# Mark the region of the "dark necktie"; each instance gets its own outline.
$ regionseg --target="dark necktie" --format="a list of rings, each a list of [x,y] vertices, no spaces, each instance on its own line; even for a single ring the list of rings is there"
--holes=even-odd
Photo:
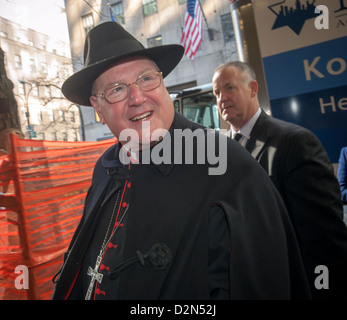
[[[243,135],[239,133],[236,133],[236,134],[233,139],[238,142],[239,142]]]

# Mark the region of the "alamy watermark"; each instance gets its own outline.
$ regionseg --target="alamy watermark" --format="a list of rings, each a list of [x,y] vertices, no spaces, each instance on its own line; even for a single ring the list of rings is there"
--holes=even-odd
[[[327,6],[323,5],[317,5],[314,12],[317,14],[321,13],[320,14],[319,16],[315,18],[314,24],[316,29],[320,30],[321,29],[329,29],[329,10]]]
[[[326,289],[324,290],[329,289],[329,271],[327,266],[323,265],[319,265],[315,268],[314,273],[319,275],[315,278],[314,285],[317,290]],[[28,267],[24,265],[19,265],[15,268],[14,272],[15,274],[19,274],[15,279],[14,284],[16,289],[21,290],[25,289],[29,289],[29,274]]]
[[[320,274],[315,278],[314,285],[317,290],[325,289],[329,289],[329,271],[327,266],[323,265],[318,265],[315,269],[315,274]]]
[[[200,128],[193,130],[188,128],[184,129],[174,129],[172,135],[167,129],[156,129],[151,133],[149,121],[144,121],[142,125],[141,140],[137,131],[133,129],[124,129],[119,136],[119,141],[123,141],[123,147],[120,153],[120,161],[124,164],[128,164],[131,160],[131,158],[135,158],[141,146],[141,164],[148,164],[152,162],[157,165],[162,164],[209,164],[208,175],[221,175],[225,173],[227,169],[227,138],[225,129],[218,132],[212,129],[204,129]]]
[[[28,267],[24,265],[19,265],[15,268],[14,272],[15,274],[19,274],[15,279],[15,280],[14,284],[16,289],[20,290],[25,289],[29,289],[29,274]]]

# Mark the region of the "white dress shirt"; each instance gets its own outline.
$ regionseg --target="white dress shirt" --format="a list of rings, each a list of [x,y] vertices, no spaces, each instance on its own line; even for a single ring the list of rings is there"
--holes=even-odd
[[[247,142],[250,138],[250,134],[253,128],[261,113],[261,108],[258,108],[257,112],[253,115],[253,116],[240,130],[236,131],[231,126],[231,138],[234,138],[237,133],[238,133],[242,134],[242,138],[239,141],[239,143],[245,147]]]

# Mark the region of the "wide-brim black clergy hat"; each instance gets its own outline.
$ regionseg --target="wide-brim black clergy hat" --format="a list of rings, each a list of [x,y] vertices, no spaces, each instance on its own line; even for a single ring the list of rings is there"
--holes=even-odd
[[[173,44],[160,46],[146,49],[140,42],[116,22],[109,21],[101,24],[90,30],[86,37],[84,49],[84,68],[71,76],[63,83],[62,92],[67,99],[77,104],[87,106],[91,106],[89,99],[93,82],[97,77],[115,63],[126,58],[134,56],[144,56],[154,61],[162,73],[165,78],[177,65],[180,61],[184,53],[184,48],[180,45]]]

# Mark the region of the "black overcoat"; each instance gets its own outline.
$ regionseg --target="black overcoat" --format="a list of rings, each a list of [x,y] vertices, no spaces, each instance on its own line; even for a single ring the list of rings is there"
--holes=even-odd
[[[219,134],[195,124],[176,114],[170,132],[172,138],[176,130],[188,129],[193,131],[199,129],[199,135],[205,138],[212,134],[217,151],[221,142],[227,157],[226,161],[227,169],[223,175],[211,175],[208,170],[211,166],[206,160],[206,164],[182,164],[172,163],[133,165],[130,171],[132,205],[129,206],[126,238],[123,256],[123,260],[133,257],[137,249],[145,253],[154,243],[163,242],[172,250],[172,259],[169,266],[161,271],[138,263],[132,264],[120,274],[118,299],[209,299],[208,276],[208,217],[212,206],[220,206],[226,214],[230,232],[230,299],[276,299],[309,298],[310,296],[296,237],[285,208],[279,195],[266,173],[244,148],[227,137],[224,145]],[[55,288],[53,299],[66,299],[75,281],[94,227],[98,210],[103,199],[110,179],[105,163],[114,156],[117,144],[105,152],[96,164],[90,189],[87,195],[83,216],[70,245]]]

